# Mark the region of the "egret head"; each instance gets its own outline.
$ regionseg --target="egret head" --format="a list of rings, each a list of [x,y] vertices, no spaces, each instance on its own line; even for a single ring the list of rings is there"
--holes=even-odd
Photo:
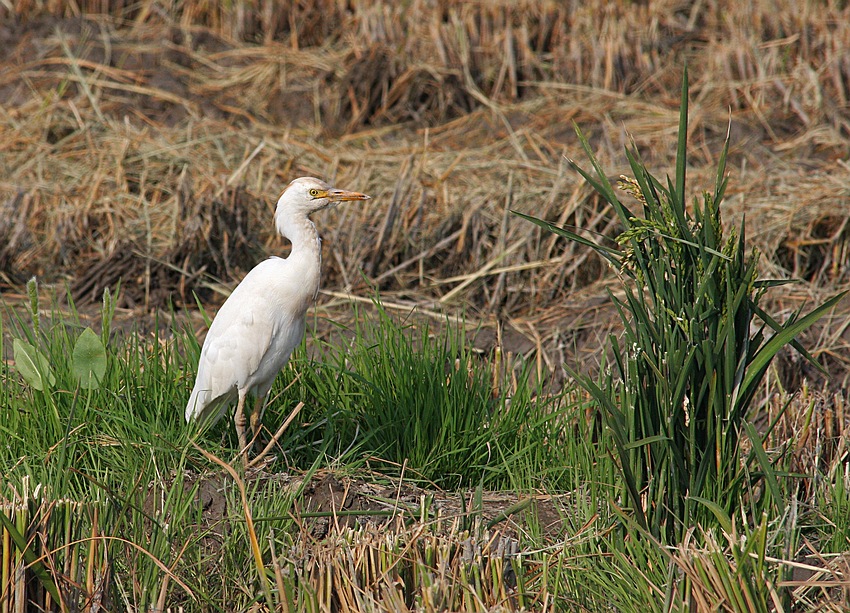
[[[368,200],[369,196],[362,193],[337,189],[316,178],[308,177],[302,177],[294,180],[286,188],[280,198],[277,206],[279,214],[285,211],[287,215],[301,214],[308,215],[314,212],[345,201]]]

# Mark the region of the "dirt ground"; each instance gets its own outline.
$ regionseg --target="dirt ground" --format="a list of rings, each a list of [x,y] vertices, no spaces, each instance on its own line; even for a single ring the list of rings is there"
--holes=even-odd
[[[521,496],[507,492],[446,492],[434,487],[424,488],[405,480],[392,483],[385,477],[377,476],[376,480],[346,477],[328,472],[320,472],[307,480],[301,475],[293,476],[282,473],[268,473],[259,468],[246,475],[246,485],[264,490],[277,497],[299,493],[291,515],[300,526],[303,534],[317,540],[324,538],[330,531],[345,527],[372,525],[391,529],[421,521],[444,526],[444,532],[457,531],[458,525],[485,525],[502,537],[515,539],[532,524],[542,536],[556,537],[561,532],[567,499],[543,495]],[[208,475],[188,475],[183,487],[192,487],[199,481],[197,502],[203,510],[204,528],[212,534],[224,528],[222,520],[235,512],[227,503],[234,497],[227,494],[228,488],[234,488],[230,477],[221,472]]]

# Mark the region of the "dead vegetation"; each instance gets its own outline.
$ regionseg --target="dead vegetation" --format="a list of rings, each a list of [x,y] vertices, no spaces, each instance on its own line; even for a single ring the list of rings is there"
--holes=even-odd
[[[627,131],[661,168],[669,160],[680,65],[689,60],[694,75],[693,146],[708,167],[732,108],[734,170],[731,221],[745,213],[766,221],[752,227],[776,274],[798,275],[820,286],[846,282],[848,169],[844,160],[850,126],[847,109],[850,31],[846,11],[830,3],[810,15],[790,3],[784,8],[667,2],[644,6],[616,2],[603,11],[532,1],[516,5],[416,2],[403,10],[390,3],[321,3],[112,3],[109,14],[93,11],[102,3],[34,6],[23,1],[4,8],[3,133],[3,275],[15,283],[33,273],[83,282],[118,251],[134,252],[148,270],[150,258],[178,268],[173,278],[144,280],[163,285],[163,299],[183,275],[192,278],[207,274],[229,283],[257,257],[231,245],[246,237],[276,250],[266,219],[277,192],[292,176],[309,173],[332,177],[382,196],[376,207],[343,211],[323,223],[330,253],[328,286],[363,285],[359,267],[386,292],[404,291],[408,298],[447,302],[446,296],[463,298],[485,311],[518,316],[604,277],[603,267],[572,247],[537,235],[504,213],[508,206],[602,233],[611,230],[574,176],[565,172],[560,155],[575,153],[570,121],[576,121],[608,143],[601,155],[619,162]],[[235,237],[209,218],[224,214],[244,220]],[[230,212],[211,204],[238,185],[245,193],[229,199]],[[188,257],[177,245],[198,240],[210,245]]]
[[[374,285],[389,304],[431,312],[463,307],[471,321],[500,326],[519,340],[511,350],[532,355],[550,372],[564,361],[595,355],[614,317],[604,293],[612,272],[583,247],[543,235],[509,214],[510,208],[610,237],[615,222],[562,160],[577,153],[573,120],[589,134],[605,167],[626,170],[622,147],[632,137],[654,168],[670,169],[681,66],[688,61],[692,77],[691,184],[695,191],[709,185],[719,144],[731,125],[730,184],[726,223],[747,219],[751,243],[761,249],[763,276],[804,280],[774,293],[776,311],[788,316],[805,301],[816,301],[850,281],[850,168],[846,159],[850,140],[850,12],[838,1],[800,9],[796,3],[610,3],[603,9],[541,1],[480,3],[472,2],[354,3],[320,0],[313,2],[180,2],[100,3],[11,2],[0,5],[1,62],[0,283],[15,288],[32,275],[69,284],[78,301],[97,300],[104,287],[122,279],[122,306],[149,311],[171,302],[193,305],[192,291],[211,304],[265,253],[285,253],[268,220],[280,189],[295,176],[318,175],[376,196],[371,206],[341,208],[318,219],[325,241],[325,288],[330,295],[368,295]],[[848,379],[846,300],[833,318],[815,331],[817,351],[840,382]],[[780,370],[788,386],[817,375],[789,361]]]

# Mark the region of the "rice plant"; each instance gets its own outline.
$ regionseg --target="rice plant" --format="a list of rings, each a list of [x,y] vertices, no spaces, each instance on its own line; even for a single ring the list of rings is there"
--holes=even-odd
[[[626,294],[623,300],[612,295],[625,330],[621,339],[611,336],[612,368],[597,381],[579,373],[574,375],[601,409],[625,485],[622,500],[639,526],[663,542],[677,543],[694,523],[714,524],[716,511],[730,516],[745,501],[758,516],[758,508],[770,505],[781,511],[784,506],[778,473],[762,446],[762,438],[750,422],[758,405],[754,398],[770,363],[780,348],[790,344],[808,360],[814,361],[794,338],[840,301],[844,293],[836,295],[804,316],[800,311],[779,324],[759,306],[766,290],[783,282],[758,280],[758,252],[747,247],[744,223],[727,231],[722,225],[721,206],[727,183],[725,168],[728,138],[719,157],[715,184],[689,207],[686,195],[688,104],[688,78],[685,70],[682,88],[675,176],[663,182],[651,174],[635,149],[625,150],[634,177],[622,177],[618,187],[641,205],[641,217],[621,201],[578,127],[577,134],[595,172],[591,173],[571,164],[611,206],[623,228],[615,247],[599,244],[545,221],[520,215],[550,231],[594,249],[617,269]],[[740,460],[743,440],[751,450]],[[762,492],[756,503],[754,488]]]
[[[579,445],[562,446],[564,423],[576,403],[570,399],[548,396],[528,381],[528,369],[520,363],[510,382],[494,383],[493,365],[470,348],[462,327],[447,323],[432,327],[424,322],[392,317],[375,296],[373,314],[357,311],[353,328],[340,328],[327,342],[314,339],[315,355],[309,359],[300,351],[273,391],[266,423],[280,423],[297,402],[304,402],[300,427],[287,432],[280,441],[289,461],[304,469],[320,458],[350,467],[368,465],[390,475],[405,471],[408,477],[428,481],[449,489],[479,484],[495,488],[512,482],[519,490],[537,487],[541,482],[556,483],[565,478],[571,463],[564,455]]]

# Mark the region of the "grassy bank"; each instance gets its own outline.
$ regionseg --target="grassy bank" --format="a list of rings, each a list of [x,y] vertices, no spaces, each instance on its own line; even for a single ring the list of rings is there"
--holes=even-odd
[[[274,387],[268,435],[300,401],[305,407],[268,462],[246,474],[226,471],[218,462],[234,459],[237,445],[229,422],[206,434],[186,430],[181,411],[198,352],[194,336],[177,327],[164,334],[105,333],[106,371],[97,385],[83,390],[70,357],[84,327],[70,317],[43,318],[36,336],[27,320],[12,336],[29,338],[45,357],[44,390],[35,389],[9,364],[3,366],[4,514],[12,523],[4,529],[3,603],[26,598],[49,607],[52,590],[70,606],[141,610],[183,606],[185,610],[409,610],[637,610],[699,610],[718,605],[734,610],[770,610],[776,606],[837,610],[846,605],[847,489],[843,443],[824,438],[821,410],[831,400],[812,392],[774,399],[763,410],[779,424],[763,441],[778,490],[768,496],[758,462],[746,462],[750,469],[731,516],[687,528],[675,543],[657,540],[638,525],[624,490],[615,431],[602,425],[595,405],[572,388],[553,396],[531,388],[524,379],[493,378],[499,365],[470,353],[455,332],[428,335],[389,317],[361,319],[353,341],[343,336],[324,346],[320,360],[300,351]]]

